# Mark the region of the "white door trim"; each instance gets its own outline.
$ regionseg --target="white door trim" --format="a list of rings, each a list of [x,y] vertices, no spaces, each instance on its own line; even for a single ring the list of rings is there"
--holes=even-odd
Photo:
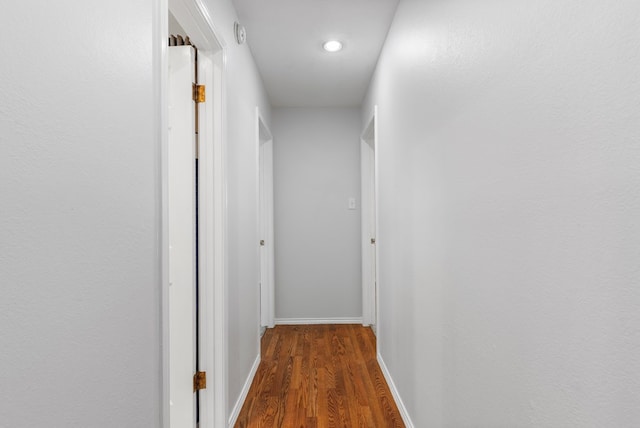
[[[160,222],[160,228],[158,237],[160,252],[157,256],[161,259],[159,276],[161,289],[161,333],[162,337],[161,356],[162,365],[161,418],[162,428],[170,428],[170,387],[169,383],[170,375],[169,358],[170,354],[169,339],[170,334],[169,313],[169,258],[168,189],[168,56],[167,48],[168,32],[168,0],[160,0],[153,3],[153,30],[152,28],[154,54],[153,59],[153,69],[156,125],[155,136],[160,146],[158,151],[156,177],[160,185],[158,203],[155,210],[159,212]]]
[[[200,325],[200,356],[201,368],[207,372],[207,388],[200,393],[200,426],[204,428],[226,428],[227,404],[227,368],[228,364],[227,345],[227,260],[227,213],[226,194],[227,184],[226,161],[226,96],[225,89],[226,59],[225,42],[215,27],[209,13],[202,0],[160,0],[154,3],[154,77],[158,127],[156,131],[160,147],[159,171],[161,187],[160,192],[161,234],[159,238],[161,247],[162,309],[161,319],[162,331],[162,364],[163,370],[162,393],[162,428],[169,428],[169,340],[168,203],[168,143],[167,132],[168,126],[167,103],[168,68],[167,50],[168,30],[168,10],[174,15],[208,64],[201,76],[207,86],[207,102],[201,107],[200,122],[200,170],[199,174],[200,190]]]
[[[258,229],[261,240],[265,239],[265,246],[258,247],[260,264],[260,328],[265,327],[273,328],[275,324],[275,281],[274,268],[275,264],[274,249],[274,218],[273,187],[273,137],[258,107],[256,107],[256,134],[258,194]],[[262,147],[267,148],[262,151]]]
[[[225,153],[222,142],[222,134],[219,129],[222,125],[221,117],[216,114],[222,110],[222,100],[214,93],[221,90],[221,52],[199,51],[199,76],[205,84],[207,101],[200,105],[199,197],[199,224],[200,308],[200,369],[207,372],[207,389],[200,391],[200,425],[206,428],[222,427],[226,416],[226,376],[227,370],[226,313],[226,196]]]
[[[361,135],[361,147],[362,211],[362,265],[363,324],[378,326],[378,320],[378,279],[378,250],[379,246],[378,233],[378,206],[377,185],[378,177],[378,133],[377,129],[378,123],[378,109],[376,105]],[[371,238],[375,238],[375,268],[371,266]],[[371,152],[367,147],[370,143],[373,147],[373,162],[371,158]],[[374,173],[372,183],[371,176],[371,167]],[[374,213],[372,216],[372,210],[365,207],[372,207]],[[374,195],[372,204],[370,195]]]

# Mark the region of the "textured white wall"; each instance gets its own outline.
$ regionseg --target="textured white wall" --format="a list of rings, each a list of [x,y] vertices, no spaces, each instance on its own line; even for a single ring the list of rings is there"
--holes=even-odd
[[[159,250],[159,153],[153,84],[152,1],[115,0],[107,2],[4,2],[0,22],[5,34],[0,50],[0,243],[0,427],[159,427],[161,414],[160,273]]]
[[[333,318],[362,316],[362,291],[360,267],[360,171],[359,136],[361,129],[359,108],[278,108],[273,110],[274,161],[276,284],[276,318]],[[348,197],[355,197],[357,204],[355,210],[348,210]]]
[[[15,2],[4,6],[0,21],[8,33],[0,49],[4,63],[0,70],[0,187],[2,199],[0,214],[0,267],[3,283],[0,305],[0,426],[119,426],[126,427],[159,426],[161,411],[159,233],[159,185],[152,61],[152,1],[131,2],[118,1],[106,3],[90,2],[83,6],[73,2],[39,3],[36,8]],[[226,117],[229,170],[229,355],[229,407],[233,406],[258,352],[258,282],[254,111],[257,104],[268,122],[270,108],[248,48],[235,45],[232,32],[235,13],[230,0],[208,1],[215,24],[227,44]]]
[[[257,212],[257,147],[255,107],[259,106],[262,116],[270,127],[270,106],[261,80],[247,44],[237,45],[233,33],[233,22],[238,19],[231,0],[206,0],[216,27],[226,42],[226,109],[227,158],[228,186],[227,190],[228,246],[228,320],[229,356],[228,379],[229,384],[228,407],[229,413],[237,401],[244,383],[259,352],[259,274]]]
[[[494,1],[481,2],[402,0],[362,113],[368,118],[373,105],[379,104],[380,256],[380,349],[416,427],[634,427],[640,425],[640,189],[640,3],[634,0]]]

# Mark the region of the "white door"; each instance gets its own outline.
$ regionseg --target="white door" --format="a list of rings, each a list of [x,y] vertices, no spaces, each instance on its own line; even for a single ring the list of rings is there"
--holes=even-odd
[[[257,116],[258,148],[259,211],[260,255],[260,318],[262,327],[274,327],[274,306],[275,294],[274,285],[275,281],[274,238],[273,172],[273,142],[271,134],[262,120],[258,112]]]
[[[361,166],[362,230],[362,268],[363,290],[363,324],[371,326],[376,333],[377,317],[377,261],[376,192],[376,119],[377,113],[374,109],[374,114],[364,131],[361,140]]]
[[[195,76],[195,50],[190,46],[169,47],[169,103],[168,174],[169,236],[170,254],[169,259],[170,379],[170,428],[191,428],[196,426],[196,396],[193,389],[193,379],[196,369],[196,267],[195,166],[195,104],[192,97],[192,86]]]

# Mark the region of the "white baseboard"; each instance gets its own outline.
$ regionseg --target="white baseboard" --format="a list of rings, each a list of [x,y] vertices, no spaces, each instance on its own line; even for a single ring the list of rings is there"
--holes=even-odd
[[[260,364],[261,357],[259,354],[256,358],[239,396],[229,418],[228,425],[229,428],[233,428],[236,422],[249,391]]]
[[[275,325],[306,325],[329,324],[358,324],[362,325],[363,321],[362,317],[358,317],[354,318],[275,318]]]
[[[377,356],[378,363],[389,387],[401,415],[403,421],[407,428],[414,428],[414,425],[404,404],[396,387],[385,363],[379,352]]]

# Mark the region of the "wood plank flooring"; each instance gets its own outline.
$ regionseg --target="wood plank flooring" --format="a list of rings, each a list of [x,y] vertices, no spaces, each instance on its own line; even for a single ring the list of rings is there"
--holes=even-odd
[[[277,326],[273,329],[268,329],[262,339],[262,360],[236,424],[235,428],[331,428],[335,427],[344,428],[358,427],[367,428],[405,428],[399,412],[376,360],[375,336],[371,330],[360,325],[300,325],[296,326]]]

